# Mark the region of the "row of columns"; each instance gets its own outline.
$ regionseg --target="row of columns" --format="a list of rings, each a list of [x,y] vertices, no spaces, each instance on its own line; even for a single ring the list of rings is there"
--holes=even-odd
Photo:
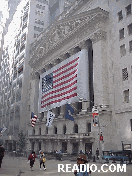
[[[82,139],[75,141],[69,140],[65,141],[57,140],[58,141],[54,140],[55,141],[47,140],[37,140],[29,142],[31,143],[31,150],[32,148],[32,142],[34,142],[34,149],[32,150],[37,151],[39,151],[40,150],[39,147],[39,142],[41,142],[41,151],[42,150],[49,152],[52,151],[56,150],[59,151],[62,149],[62,142],[66,142],[67,144],[67,151],[68,153],[72,153],[74,149],[73,146],[74,143],[78,143],[77,148],[78,146],[78,152],[82,149],[84,153],[85,151],[85,144]]]
[[[34,112],[38,114],[38,107],[39,87],[39,74],[41,74],[45,71],[46,71],[56,64],[57,64],[71,56],[82,50],[84,52],[84,56],[88,58],[89,57],[91,57],[92,49],[93,47],[93,79],[90,81],[93,81],[93,88],[92,88],[94,92],[94,104],[100,105],[105,104],[103,105],[107,105],[109,104],[108,93],[108,85],[107,58],[106,41],[104,36],[103,38],[103,34],[99,33],[98,36],[93,35],[92,40],[89,40],[82,42],[76,47],[71,49],[66,53],[65,54],[60,56],[54,63],[55,64],[50,63],[52,64],[47,65],[39,71],[39,73],[36,72],[33,79],[35,87],[34,96],[34,108],[33,106]],[[92,96],[93,92],[90,92],[89,95],[89,101],[87,102],[82,102],[82,109],[81,113],[82,113],[86,112],[90,105],[90,96],[92,101]],[[60,115],[62,116],[64,113],[65,108],[62,105]],[[78,106],[77,103],[73,103],[73,105],[77,110]],[[55,108],[52,110],[56,112],[56,109]],[[88,50],[90,51],[88,55]],[[88,75],[89,77],[89,72]],[[88,87],[90,86],[89,84]]]

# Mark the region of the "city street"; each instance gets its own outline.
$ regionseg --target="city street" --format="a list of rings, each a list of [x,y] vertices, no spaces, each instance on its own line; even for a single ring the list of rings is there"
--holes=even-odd
[[[58,164],[62,164],[66,165],[67,164],[71,164],[71,168],[67,169],[70,170],[72,170],[73,164],[77,163],[67,160],[63,161],[51,160],[47,160],[46,162],[46,166],[47,170],[45,172],[42,168],[42,170],[39,169],[39,159],[36,159],[36,161],[32,172],[30,169],[29,162],[27,165],[27,158],[21,157],[11,157],[5,156],[3,160],[2,166],[0,170],[0,175],[3,176],[40,176],[46,175],[51,176],[71,176],[75,175],[71,172],[70,173],[66,172],[58,172]],[[124,172],[116,172],[118,171],[113,172],[109,171],[104,173],[101,171],[98,172],[101,166],[101,164],[95,163],[89,163],[90,165],[92,164],[96,164],[97,168],[97,170],[96,172],[92,172],[92,176],[102,175],[105,176],[105,175],[112,176],[131,176],[132,174],[132,165],[127,165],[125,174]],[[105,170],[109,169],[109,167],[104,166],[104,170]],[[109,165],[112,163],[108,164]],[[64,168],[66,168],[65,166]]]

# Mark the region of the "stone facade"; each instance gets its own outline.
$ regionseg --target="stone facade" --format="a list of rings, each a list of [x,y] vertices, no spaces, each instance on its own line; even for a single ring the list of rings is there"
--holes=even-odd
[[[91,149],[94,155],[97,147],[101,150],[111,150],[116,149],[121,150],[121,140],[125,144],[131,144],[131,126],[130,122],[131,116],[131,53],[128,49],[131,38],[131,35],[128,36],[127,25],[131,23],[131,15],[124,16],[126,14],[125,10],[127,6],[131,4],[131,1],[116,2],[115,0],[102,2],[100,0],[97,5],[96,0],[84,1],[75,7],[75,11],[70,13],[65,17],[55,22],[44,32],[42,32],[38,39],[31,45],[30,52],[30,59],[29,64],[31,67],[31,78],[30,83],[32,88],[30,92],[31,102],[31,108],[34,113],[40,117],[33,130],[30,123],[28,123],[29,139],[29,147],[37,151],[41,149],[48,152],[55,150],[66,150],[70,153],[73,151],[78,152],[82,149],[84,152]],[[89,102],[73,103],[72,106],[75,107],[74,122],[71,121],[64,118],[65,110],[65,106],[58,108],[54,108],[52,111],[57,115],[53,122],[53,127],[47,129],[46,124],[46,112],[39,114],[38,109],[39,79],[39,75],[48,70],[53,66],[66,59],[80,50],[83,50],[88,52],[89,69],[88,69],[90,97]],[[99,109],[99,127],[94,127],[92,119],[92,105],[97,105]],[[128,80],[122,80],[122,69],[126,67],[128,68]],[[127,51],[125,56],[121,56],[120,45],[126,44]],[[119,40],[119,30],[122,28],[126,29],[124,38]],[[116,17],[121,10],[123,11],[123,21],[119,21]],[[99,142],[99,136],[102,131],[104,143]],[[128,90],[129,95],[125,95],[125,90]],[[112,10],[112,6],[116,6],[116,10]],[[129,101],[126,101],[127,96],[129,96]]]

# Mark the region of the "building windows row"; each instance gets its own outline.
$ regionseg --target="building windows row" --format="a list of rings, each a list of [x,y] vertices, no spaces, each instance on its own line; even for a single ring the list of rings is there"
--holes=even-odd
[[[23,17],[23,21],[27,20],[28,18],[28,13],[26,13]]]
[[[35,23],[41,25],[45,26],[44,25],[44,22],[39,20],[35,19]]]
[[[25,45],[22,45],[20,49],[20,53],[25,49]]]
[[[124,28],[123,28],[119,30],[119,38],[120,40],[124,38],[125,37],[124,32]],[[133,34],[132,33],[132,23],[127,26],[128,34],[129,35]]]
[[[46,0],[36,0],[36,1],[41,3],[46,4],[48,5],[48,1]]]
[[[43,17],[44,16],[44,12],[40,11],[35,11],[35,14]]]
[[[29,0],[25,6],[24,5],[24,10],[30,9],[29,8]]]
[[[27,26],[27,21],[22,27],[22,31],[24,31],[24,30]]]
[[[127,6],[126,9],[126,16],[130,15],[131,13],[131,4]],[[118,21],[124,20],[123,19],[123,15],[122,10],[118,12]]]
[[[45,10],[45,6],[43,6],[39,4],[37,4],[36,7],[37,8],[44,10]]]
[[[120,46],[120,53],[121,57],[126,55],[126,48],[125,44],[124,44]],[[129,41],[129,51],[131,54],[132,50],[132,41],[133,40]]]
[[[78,130],[78,126],[79,125],[75,124],[73,129],[73,133],[78,133],[79,131]],[[87,123],[87,133],[91,132],[91,123]],[[57,127],[55,126],[54,125],[53,134],[58,134]],[[64,125],[63,128],[63,134],[66,134],[67,130],[66,125]],[[35,135],[35,129],[33,129],[32,134],[33,135]],[[48,127],[46,127],[46,134],[48,134]],[[39,128],[39,135],[41,135],[41,128]]]
[[[43,28],[38,27],[34,26],[34,30],[35,30],[39,32],[43,31]]]

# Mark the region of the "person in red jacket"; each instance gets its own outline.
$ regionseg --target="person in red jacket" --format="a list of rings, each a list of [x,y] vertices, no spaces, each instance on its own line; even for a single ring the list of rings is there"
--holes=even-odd
[[[36,156],[37,157],[34,151],[32,151],[28,158],[29,161],[30,159],[30,165],[31,171],[34,164]]]

